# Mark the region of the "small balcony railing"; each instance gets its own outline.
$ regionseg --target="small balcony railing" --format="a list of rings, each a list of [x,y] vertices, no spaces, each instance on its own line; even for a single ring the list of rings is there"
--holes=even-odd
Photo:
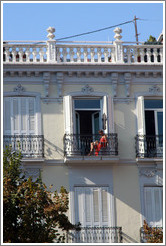
[[[64,152],[65,156],[89,156],[91,143],[92,143],[97,140],[100,142],[100,135],[90,135],[70,134],[65,134],[64,137]],[[107,137],[107,143],[102,146],[98,154],[99,155],[107,155],[117,156],[118,154],[118,141],[117,134],[115,133],[113,134],[108,134]],[[91,154],[91,156],[95,156],[95,147],[93,151]]]
[[[42,135],[4,135],[3,138],[3,145],[5,149],[5,146],[11,146],[12,150],[12,151],[16,151],[20,150],[24,158],[25,157],[44,157],[44,136]]]
[[[67,243],[122,243],[123,238],[122,237],[122,228],[120,227],[85,227],[80,230],[81,231],[72,230],[67,233]]]
[[[136,141],[136,157],[143,158],[153,158],[157,157],[162,158],[163,156],[163,135],[156,135],[152,136],[146,135],[137,135],[135,139]]]
[[[153,235],[147,234],[149,235],[146,234],[143,227],[141,227],[140,230],[140,242],[143,243],[147,243],[148,239]],[[161,230],[161,234],[163,230],[163,227],[154,227],[157,229]]]

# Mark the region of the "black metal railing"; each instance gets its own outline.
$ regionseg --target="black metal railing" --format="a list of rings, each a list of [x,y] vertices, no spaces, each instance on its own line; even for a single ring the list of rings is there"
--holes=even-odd
[[[70,134],[65,134],[64,137],[64,152],[65,156],[88,156],[90,152],[91,147],[91,143],[92,143],[96,141],[100,142],[101,135],[90,135]],[[117,134],[115,133],[111,134],[107,134],[107,143],[101,143],[101,147],[99,153],[98,151],[98,155],[112,155],[114,156],[118,155],[118,141]],[[91,154],[92,156],[96,155],[96,151],[95,147],[93,151]]]
[[[157,135],[153,136],[145,135],[138,135],[135,137],[136,143],[136,157],[145,158],[163,157],[163,135]]]
[[[147,243],[148,239],[151,239],[149,238],[154,237],[154,235],[148,234],[146,234],[143,227],[141,227],[140,230],[140,242],[143,243]],[[155,229],[159,229],[161,234],[163,231],[163,227],[154,227]]]
[[[14,151],[20,150],[24,158],[25,157],[44,157],[44,136],[42,135],[4,135],[3,138],[3,146],[5,149],[5,146],[11,146],[13,152]]]
[[[68,232],[67,233],[66,239],[67,243],[122,243],[123,240],[122,235],[122,227],[82,227],[79,231],[75,230],[71,230]]]

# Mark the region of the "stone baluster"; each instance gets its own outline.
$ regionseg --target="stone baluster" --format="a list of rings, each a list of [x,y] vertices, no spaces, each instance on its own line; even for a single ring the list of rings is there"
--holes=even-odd
[[[26,56],[26,62],[30,62],[30,55],[31,53],[28,47],[25,52]]]
[[[157,54],[158,56],[157,48],[153,48],[154,62],[155,63],[157,63]]]
[[[16,48],[12,48],[12,52],[11,53],[12,57],[12,61],[15,62],[16,62],[16,57],[17,53]]]
[[[90,51],[91,57],[91,62],[92,62],[96,61],[94,59],[95,53],[94,48],[91,48],[91,53]]]
[[[81,49],[79,48],[77,48],[77,62],[81,62]]]
[[[127,63],[131,63],[131,56],[130,47],[126,47],[126,51],[127,59]]]
[[[138,55],[139,53],[138,48],[134,47],[133,49],[134,55],[134,63],[137,63],[138,61]]]
[[[74,53],[75,55],[73,48],[70,48],[70,61],[73,62],[74,62]]]
[[[150,58],[151,54],[150,48],[147,48],[147,63],[150,63],[151,61],[151,56]]]
[[[111,49],[111,54],[110,52],[111,58],[111,62],[114,63],[115,61],[115,48],[113,46]]]
[[[144,55],[144,48],[140,48],[140,53],[141,63],[142,63],[146,62],[144,60],[145,53]]]
[[[86,48],[84,48],[84,53],[83,51],[84,57],[84,63],[86,63],[88,59],[88,49]]]
[[[116,40],[114,41],[115,49],[116,59],[116,63],[123,63],[123,52],[122,41],[120,39],[123,37],[119,34],[122,33],[122,29],[118,28],[115,28],[114,31],[116,33],[114,37]]]
[[[19,57],[19,62],[23,62],[23,48],[19,48],[19,53],[18,51]]]
[[[56,48],[57,62],[58,63],[62,62],[61,61],[60,56],[61,58],[61,54],[59,46],[58,48]]]
[[[103,52],[104,56],[104,62],[107,63],[108,63],[108,48],[104,48],[104,54]]]
[[[101,54],[102,56],[101,48],[97,48],[97,52],[98,60],[99,64],[101,61]]]
[[[7,47],[5,47],[5,52],[6,58],[6,62],[9,62],[10,60],[10,55],[9,48]]]
[[[160,48],[159,57],[160,55],[160,63],[163,62],[163,48]]]
[[[33,48],[33,53],[32,51],[33,57],[33,62],[37,62],[37,52],[36,48]]]
[[[47,38],[49,38],[49,40],[47,42],[48,47],[47,54],[47,62],[56,62],[56,40],[54,40],[55,35],[53,33],[55,32],[55,28],[51,27],[50,26],[47,30],[48,33]]]
[[[42,48],[39,49],[40,62],[44,62],[44,52]]]
[[[63,58],[63,62],[67,62],[67,48],[64,48],[63,46],[63,52],[62,50]]]

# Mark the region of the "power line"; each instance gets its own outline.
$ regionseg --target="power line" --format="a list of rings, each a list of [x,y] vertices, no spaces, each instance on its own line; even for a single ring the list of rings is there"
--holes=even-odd
[[[88,32],[75,35],[62,38],[58,39],[55,39],[58,41],[70,38],[81,36],[93,33],[98,32],[109,29],[119,26],[131,23],[132,22],[134,21],[132,20],[130,21],[125,22],[115,25],[100,29]]]

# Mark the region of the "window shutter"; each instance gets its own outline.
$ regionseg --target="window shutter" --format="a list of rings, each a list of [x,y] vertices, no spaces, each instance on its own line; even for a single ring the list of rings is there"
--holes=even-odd
[[[101,198],[102,196],[102,221],[104,222],[108,222],[108,201],[107,194],[107,190],[103,189],[102,189],[101,193],[102,192]]]
[[[17,98],[13,98],[13,134],[20,134],[19,127],[19,99]]]
[[[88,222],[86,223],[91,222],[91,204],[90,199],[91,201],[90,197],[91,199],[91,192],[89,188],[86,188],[85,191],[85,221]]]
[[[153,224],[153,216],[152,201],[152,188],[150,187],[145,187],[144,193],[145,197],[145,215],[146,219],[150,226],[151,225]]]
[[[99,222],[99,190],[97,189],[93,189],[93,204],[94,218],[94,222]]]
[[[11,102],[10,98],[6,98],[8,97],[4,98],[4,134],[8,135],[9,134],[10,136],[11,132]]]
[[[108,121],[107,106],[107,96],[103,96],[102,111],[102,119],[104,114],[105,114],[106,118],[107,118],[105,126],[105,129],[103,123],[102,121],[102,129],[106,132],[104,133],[108,133]]]
[[[20,113],[21,119],[21,127],[20,131],[21,129],[21,134],[25,134],[26,133],[27,125],[27,121],[26,114],[27,116],[26,107],[26,98],[21,98],[21,115]]]
[[[145,130],[144,117],[144,98],[145,97],[141,96],[139,98],[138,96],[137,105],[137,119],[138,129],[138,133],[139,135],[143,135],[145,134]]]
[[[65,132],[69,134],[71,134],[73,132],[72,125],[72,97],[70,96],[65,96],[64,99],[64,104],[65,120]]]
[[[84,214],[83,201],[83,192],[81,187],[77,187],[75,188],[76,200],[76,223],[80,222],[82,226],[84,226],[84,222],[83,218]]]
[[[35,134],[35,102],[34,98],[28,98],[28,103],[29,113],[28,111],[29,117],[29,130],[30,134]]]
[[[111,96],[108,96],[108,125],[109,127],[108,132],[110,133],[114,133],[114,107],[113,100]]]

